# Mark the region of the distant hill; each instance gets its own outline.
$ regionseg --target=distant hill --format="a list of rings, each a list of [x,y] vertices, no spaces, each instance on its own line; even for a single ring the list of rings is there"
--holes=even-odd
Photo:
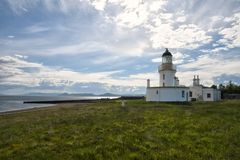
[[[28,93],[23,95],[26,96],[103,96],[107,97],[116,96],[129,96],[133,97],[144,96],[144,94],[122,94],[106,93],[101,94],[87,93],[59,93],[61,94],[57,93],[46,93],[36,92],[32,92],[34,93]]]
[[[136,97],[145,96],[145,94],[124,94],[120,96],[127,96]]]
[[[106,93],[98,95],[99,96],[121,96],[116,94],[110,93]]]
[[[116,94],[110,93],[99,94],[87,93],[64,93],[60,95],[63,96],[121,96]]]
[[[60,94],[54,93],[46,93],[36,92],[32,92],[34,93],[28,93],[23,95],[26,96],[57,96]]]
[[[64,94],[60,94],[60,96],[98,96],[92,93],[62,93]]]

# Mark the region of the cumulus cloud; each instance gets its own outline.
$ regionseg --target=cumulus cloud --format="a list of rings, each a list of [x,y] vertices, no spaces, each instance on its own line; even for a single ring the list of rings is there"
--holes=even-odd
[[[117,15],[112,16],[112,18],[116,24],[126,28],[132,29],[138,27],[144,28],[146,33],[150,33],[149,35],[149,39],[151,43],[153,48],[162,48],[166,47],[171,48],[186,48],[193,49],[205,44],[209,43],[212,39],[205,31],[195,24],[180,24],[186,21],[186,16],[183,11],[177,12],[178,13],[167,12],[165,7],[169,2],[165,0],[160,1],[146,1],[148,2],[140,1],[118,1],[113,3],[125,7]],[[179,24],[176,23],[179,22]]]
[[[225,45],[229,48],[231,48],[240,47],[240,29],[239,31],[240,25],[240,13],[235,13],[237,14],[234,14],[232,18],[228,17],[225,18],[225,21],[229,21],[231,22],[231,26],[223,29],[219,32],[223,37],[223,39],[221,39],[218,41],[220,44],[224,44]]]
[[[19,84],[35,86],[38,86],[41,82],[46,81],[48,81],[52,83],[52,85],[58,86],[59,85],[71,85],[71,83],[76,82],[87,82],[92,81],[99,82],[107,78],[112,74],[116,73],[116,71],[110,72],[88,73],[88,74],[76,72],[63,68],[51,68],[38,63],[29,62],[23,59],[20,59],[19,56],[14,57],[8,56],[3,56],[5,57],[1,57],[0,62],[2,63],[1,68],[1,77],[5,77],[5,79],[0,79],[5,82],[3,83]]]
[[[234,75],[240,77],[239,64],[239,57],[234,57],[226,59],[223,56],[219,55],[205,55],[198,57],[196,60],[179,66],[180,70],[177,75],[182,79],[185,81],[180,81],[184,84],[187,85],[191,84],[193,76],[194,75],[200,75],[200,76],[202,80],[202,84],[209,86],[216,83],[215,82],[216,78],[222,76],[223,74],[228,75]]]
[[[190,49],[192,50],[208,44],[212,42],[214,38],[212,33],[219,34],[224,37],[217,42],[220,44],[226,45],[228,48],[239,47],[239,35],[238,31],[239,25],[239,13],[224,17],[226,15],[230,15],[224,10],[222,11],[223,15],[214,15],[209,9],[214,2],[209,2],[209,7],[207,2],[203,2],[196,6],[198,4],[184,1],[182,3],[165,0],[156,0],[146,1],[138,0],[134,1],[124,0],[80,0],[82,1],[72,0],[68,1],[62,0],[57,3],[53,1],[43,0],[29,1],[31,0],[18,0],[20,1],[6,0],[13,11],[18,13],[21,12],[21,8],[34,9],[37,5],[45,8],[49,11],[60,11],[67,14],[77,13],[82,13],[90,15],[95,18],[90,25],[94,27],[96,34],[89,36],[92,38],[87,40],[89,42],[96,42],[94,51],[116,52],[118,50],[126,55],[137,56],[142,55],[147,49],[175,48]],[[45,39],[50,39],[52,44],[52,49],[47,46],[42,50],[38,47],[30,51],[30,53],[34,53],[43,54],[47,52],[50,54],[62,54],[58,50],[63,48],[62,52],[70,53],[70,52],[75,54],[81,44],[85,45],[84,41],[77,38],[70,44],[61,44],[61,46],[55,46],[59,43],[56,40],[52,39],[52,35],[49,33]],[[40,24],[34,24],[25,28],[25,32],[30,33],[37,33],[52,30],[53,32],[59,29],[57,25],[52,28],[46,25]],[[75,26],[74,28],[67,26],[73,24],[77,27],[78,22],[76,20],[70,21],[65,26],[64,32],[67,34],[74,34],[82,36],[82,32],[79,32]],[[232,3],[230,3],[221,1],[219,5],[223,5],[224,9]],[[111,33],[112,38],[104,39],[98,37],[105,37]],[[131,41],[131,42],[125,40],[129,38],[130,35],[136,42]],[[196,13],[190,9],[198,6]],[[62,37],[57,37],[54,33],[55,38],[60,39]],[[7,46],[13,48],[9,43]],[[200,21],[196,23],[196,19]],[[208,19],[208,23],[204,22]],[[17,51],[20,49],[15,47]],[[207,14],[211,15],[208,18]],[[110,31],[112,32],[106,32],[106,30]],[[25,40],[20,39],[24,42]]]
[[[204,44],[206,44],[210,42],[211,41],[211,37],[206,35],[206,33],[194,24],[186,25],[182,25],[177,28],[178,29],[173,29],[173,26],[166,24],[167,25],[162,24],[157,27],[151,28],[152,37],[151,38],[153,48],[161,48],[165,47],[170,48],[183,48],[194,49]]]
[[[3,12],[9,12],[9,8],[14,14],[4,14],[2,31],[5,35],[0,38],[1,55],[8,55],[0,57],[0,81],[2,85],[11,85],[40,88],[62,89],[73,90],[77,88],[81,89],[99,85],[99,90],[126,90],[137,91],[146,85],[144,81],[148,78],[152,79],[152,84],[158,84],[158,79],[156,63],[161,62],[161,56],[163,48],[169,48],[173,55],[175,64],[179,65],[179,75],[182,84],[191,85],[192,74],[199,74],[204,80],[204,84],[214,83],[217,77],[225,73],[227,78],[234,74],[238,75],[236,68],[240,45],[239,34],[240,25],[239,2],[220,0],[216,4],[215,0],[204,1],[172,0],[151,0],[147,1],[139,0],[61,0],[57,1],[43,0],[5,0],[3,4],[4,8]],[[79,65],[75,64],[75,68],[67,67],[63,64],[59,67],[51,67],[40,63],[49,62],[46,57],[50,58],[56,56],[72,57],[79,56]],[[84,67],[88,68],[88,73],[76,71],[80,65],[90,63]],[[37,62],[29,61],[33,56]],[[14,21],[6,23],[7,18]],[[129,61],[136,61],[135,64]],[[99,72],[96,72],[96,65]],[[23,54],[28,56],[20,56]]]
[[[17,2],[10,0],[8,1],[13,11],[18,10],[15,8],[27,7],[31,9],[39,5],[44,7],[51,11],[61,11],[64,13],[70,14],[74,12],[78,12],[91,15],[91,17],[96,18],[91,22],[95,30],[96,37],[89,36],[93,39],[87,41],[97,41],[102,43],[96,46],[99,50],[103,50],[107,52],[116,52],[117,49],[122,53],[127,53],[124,55],[137,56],[141,55],[148,49],[159,49],[168,47],[169,48],[177,48],[194,49],[211,42],[212,38],[202,27],[188,21],[187,20],[188,14],[181,8],[174,12],[168,9],[172,2],[165,0],[156,0],[146,1],[138,0],[134,1],[124,0],[95,0],[91,1],[87,0],[80,1],[72,0],[68,1],[64,0],[59,1],[59,3],[55,3],[51,1],[45,1],[47,0],[33,2],[28,0],[21,0]],[[25,28],[25,31],[29,33],[35,33],[49,31],[51,28],[46,25],[38,24],[34,24]],[[76,48],[76,45],[68,47],[66,43],[67,55],[71,51],[76,53],[74,48]],[[98,37],[104,37],[110,34],[115,37],[109,37],[108,40],[102,38],[98,39]],[[72,43],[86,43],[78,38]],[[78,23],[75,19],[72,23],[71,19],[66,26]],[[81,32],[78,31],[73,33],[82,36]],[[133,40],[129,43],[128,39],[131,35]],[[46,39],[50,39],[52,34],[48,34]],[[33,53],[41,51],[47,53],[43,50],[36,51],[36,50],[30,52]],[[66,33],[72,34],[69,30],[65,30]],[[53,33],[57,28],[56,27],[52,29]],[[57,43],[53,39],[51,43]],[[111,31],[113,32],[106,32],[106,30]],[[114,8],[118,8],[114,12]],[[73,28],[66,27],[71,30]],[[49,54],[54,53],[50,51]],[[59,40],[62,37],[58,37]]]
[[[98,10],[103,11],[106,5],[107,1],[108,0],[93,0],[92,3],[93,6]]]
[[[91,88],[91,84],[98,84],[98,87],[106,86],[104,92],[110,92],[113,88],[117,88],[121,89],[121,93],[125,92],[130,93],[130,90],[134,92],[139,90],[143,91],[140,88],[145,86],[145,78],[134,75],[119,77],[115,79],[113,75],[123,71],[115,71],[101,72],[87,73],[77,72],[66,68],[45,66],[42,64],[27,61],[26,56],[17,55],[15,56],[6,56],[0,57],[0,84],[2,85],[27,87],[36,88],[43,88],[44,86],[50,88],[64,88],[69,91],[78,85],[77,89],[84,84],[88,86],[87,88]],[[80,88],[79,92],[83,91]],[[76,92],[76,88],[74,90]]]

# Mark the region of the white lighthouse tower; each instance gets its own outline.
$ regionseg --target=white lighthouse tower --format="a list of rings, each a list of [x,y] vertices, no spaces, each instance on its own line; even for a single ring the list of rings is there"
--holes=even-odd
[[[168,87],[177,86],[179,85],[179,81],[177,77],[175,76],[176,72],[176,66],[173,65],[172,60],[172,54],[168,51],[170,50],[166,49],[162,56],[162,63],[159,67],[158,70],[160,78],[158,79],[160,80],[159,85],[161,87]]]
[[[179,81],[177,77],[175,76],[176,72],[176,68],[172,62],[172,55],[167,48],[164,53],[162,55],[162,62],[160,66],[158,67],[159,77],[159,86],[156,87],[150,86],[150,81],[148,78],[147,82],[146,97],[146,101],[153,101],[172,102],[181,102],[188,101],[188,87],[182,86],[179,85]]]

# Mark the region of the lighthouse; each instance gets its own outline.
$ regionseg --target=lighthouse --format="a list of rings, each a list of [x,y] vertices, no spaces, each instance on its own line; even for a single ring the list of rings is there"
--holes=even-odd
[[[166,48],[165,52],[162,55],[162,65],[161,63],[158,69],[159,75],[160,76],[159,81],[159,86],[162,87],[168,87],[177,86],[179,83],[178,78],[175,76],[176,72],[176,67],[172,62],[172,55],[167,48]]]
[[[172,102],[181,102],[188,101],[188,90],[189,88],[185,86],[179,85],[179,81],[177,77],[175,76],[176,72],[176,67],[173,63],[173,57],[172,55],[166,47],[165,51],[162,55],[162,62],[159,66],[158,68],[159,78],[159,85],[155,87],[154,86],[150,86],[150,81],[148,78],[147,82],[146,97],[146,101],[153,101]]]
[[[162,55],[162,62],[159,66],[158,68],[159,78],[159,85],[157,86],[151,86],[150,83],[150,79],[147,79],[146,97],[146,101],[165,102],[184,102],[193,100],[212,101],[217,101],[221,99],[221,93],[219,90],[201,85],[200,82],[199,76],[194,76],[193,81],[193,86],[188,87],[179,84],[179,79],[175,76],[176,72],[176,67],[173,63],[173,57],[171,53],[166,47],[165,51]]]

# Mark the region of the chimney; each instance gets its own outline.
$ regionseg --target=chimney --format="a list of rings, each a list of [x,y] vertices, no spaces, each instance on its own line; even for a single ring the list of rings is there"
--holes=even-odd
[[[150,87],[150,79],[147,79],[147,87]]]
[[[193,86],[197,85],[196,84],[196,78],[194,74],[193,82]]]
[[[199,74],[198,76],[197,74],[197,84],[199,87],[200,83]]]
[[[176,86],[179,86],[179,80],[177,76],[176,82]]]

